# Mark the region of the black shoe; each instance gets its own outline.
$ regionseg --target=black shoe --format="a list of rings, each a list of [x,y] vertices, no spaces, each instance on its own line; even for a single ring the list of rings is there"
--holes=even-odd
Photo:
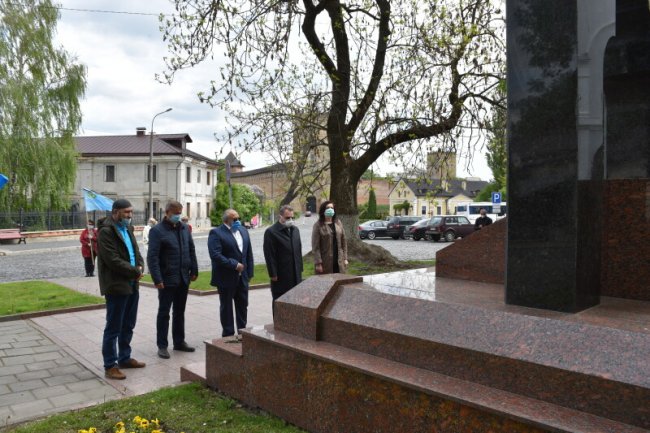
[[[159,348],[157,353],[160,358],[165,359],[169,359],[170,357],[170,355],[167,349],[165,348]]]
[[[195,348],[188,345],[186,344],[188,343],[184,342],[179,345],[175,346],[174,347],[173,349],[177,351],[190,352],[194,352],[195,350]]]

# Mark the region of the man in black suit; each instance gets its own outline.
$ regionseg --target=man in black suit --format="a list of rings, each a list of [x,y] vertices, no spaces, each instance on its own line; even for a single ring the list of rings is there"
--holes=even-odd
[[[239,221],[239,214],[233,209],[227,209],[222,216],[223,224],[211,230],[208,239],[208,249],[212,264],[212,270],[211,285],[217,287],[219,291],[220,309],[220,317],[223,337],[235,337],[235,325],[233,319],[233,302],[234,300],[237,330],[245,328],[247,321],[248,291],[249,281],[253,278],[254,272],[253,254],[249,234]]]
[[[301,282],[303,269],[301,240],[298,228],[294,224],[294,211],[289,205],[283,205],[279,211],[279,220],[265,231],[263,247],[266,264],[271,283],[272,296],[274,301]]]

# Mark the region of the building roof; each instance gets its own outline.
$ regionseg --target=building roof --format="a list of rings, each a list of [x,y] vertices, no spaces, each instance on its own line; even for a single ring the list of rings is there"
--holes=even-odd
[[[147,135],[109,135],[105,136],[92,136],[74,137],[77,151],[84,157],[121,156],[145,156],[150,154],[150,144],[151,136]],[[212,164],[216,164],[215,160],[202,155],[185,148],[184,143],[192,143],[191,137],[186,133],[178,134],[156,134],[153,138],[152,145],[154,155],[169,155],[186,156]]]
[[[447,190],[443,189],[443,181],[440,179],[434,179],[430,181],[419,181],[407,179],[402,179],[407,186],[418,197],[424,196],[428,194],[438,197],[446,197],[450,198],[460,194],[465,195],[470,198],[474,197],[483,189],[488,185],[488,181],[476,180],[452,179],[448,181]],[[394,189],[400,182],[396,182]]]
[[[286,171],[284,164],[279,163],[270,166],[264,167],[257,169],[250,170],[233,173],[231,173],[231,177],[234,178],[246,177],[265,173],[269,173],[281,171]]]
[[[233,153],[231,150],[226,157],[224,159],[225,161],[229,161],[231,167],[244,167],[241,162]]]

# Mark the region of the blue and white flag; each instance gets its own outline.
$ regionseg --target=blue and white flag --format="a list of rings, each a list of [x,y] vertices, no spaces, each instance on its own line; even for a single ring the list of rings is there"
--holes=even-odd
[[[92,211],[98,210],[103,211],[111,211],[112,209],[113,200],[110,199],[87,188],[82,188],[84,196],[85,204],[85,208],[87,212]]]
[[[8,182],[9,181],[8,177],[3,174],[0,174],[0,190],[4,188],[4,187]]]

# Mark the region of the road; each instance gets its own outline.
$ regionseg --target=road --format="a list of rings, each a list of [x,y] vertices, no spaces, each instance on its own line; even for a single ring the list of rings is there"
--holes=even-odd
[[[0,282],[69,277],[81,276],[85,275],[84,266],[78,240],[61,240],[55,241],[28,239],[27,245],[19,244],[0,244]],[[413,260],[434,259],[437,251],[449,244],[443,242],[437,243],[425,241],[398,240],[388,239],[363,240],[368,243],[381,246],[387,249],[400,260]],[[199,265],[199,269],[206,270],[210,268],[210,260],[207,249],[208,231],[194,233],[194,237]],[[264,228],[250,230],[251,240],[255,263],[265,263],[262,248]],[[300,230],[304,254],[308,253],[311,247],[311,223],[308,218],[304,226],[300,220],[297,226]]]

